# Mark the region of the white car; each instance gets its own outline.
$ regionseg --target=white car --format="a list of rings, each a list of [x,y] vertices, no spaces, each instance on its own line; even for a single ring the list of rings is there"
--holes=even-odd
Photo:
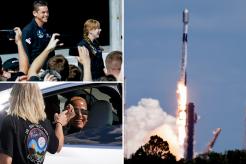
[[[52,164],[56,163],[63,164],[99,164],[119,164],[123,163],[122,132],[122,83],[39,83],[41,89],[45,100],[47,117],[51,119],[53,118],[53,114],[59,110],[63,111],[66,100],[72,96],[77,95],[84,97],[87,100],[89,112],[88,124],[87,129],[83,129],[82,131],[65,136],[65,143],[60,153],[52,154],[47,153],[44,162],[46,164]],[[0,129],[1,127],[2,120],[5,115],[9,105],[8,100],[11,88],[10,88],[13,83],[2,83],[0,89]],[[111,104],[106,106],[105,104]]]

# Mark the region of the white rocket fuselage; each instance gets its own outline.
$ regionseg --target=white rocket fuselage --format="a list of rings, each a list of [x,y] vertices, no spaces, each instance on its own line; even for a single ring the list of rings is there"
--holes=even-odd
[[[183,36],[182,53],[181,68],[180,77],[180,81],[181,81],[186,85],[187,76],[186,73],[187,60],[188,50],[187,52],[188,46],[188,27],[189,17],[189,13],[188,9],[185,9],[183,12]]]
[[[186,8],[183,12],[183,33],[182,52],[181,61],[180,76],[177,88],[177,95],[178,103],[177,118],[176,122],[178,129],[178,141],[180,150],[180,154],[181,158],[183,158],[185,153],[185,143],[187,135],[187,129],[186,131],[187,121],[187,109],[186,111],[187,105],[187,89],[186,84],[187,79],[186,75],[187,57],[187,51],[188,27],[189,17],[188,15],[189,13],[187,9]]]

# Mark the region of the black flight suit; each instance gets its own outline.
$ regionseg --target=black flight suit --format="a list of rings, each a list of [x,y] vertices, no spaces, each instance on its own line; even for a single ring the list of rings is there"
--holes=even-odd
[[[105,76],[105,74],[103,70],[104,68],[104,64],[102,56],[102,51],[99,46],[97,42],[96,41],[88,43],[89,42],[84,39],[82,39],[78,44],[78,46],[85,46],[88,50],[90,55],[91,61],[91,68],[92,80],[95,81],[96,81],[101,78],[99,77]]]
[[[35,21],[34,17],[31,22],[23,28],[22,33],[22,40],[24,48],[27,54],[29,60],[29,64],[31,64],[37,56],[41,54],[41,52],[45,49],[48,44],[50,40],[51,36],[47,31],[45,27],[39,27]],[[54,51],[52,51],[49,55],[45,63],[44,64],[43,68],[46,68],[47,63],[48,59],[55,55]]]

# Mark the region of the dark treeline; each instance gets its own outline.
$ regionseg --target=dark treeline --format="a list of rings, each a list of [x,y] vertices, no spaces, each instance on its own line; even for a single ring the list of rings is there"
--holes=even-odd
[[[168,143],[158,136],[156,134],[155,136],[151,136],[150,140],[146,144],[142,146],[128,159],[125,158],[124,161],[125,164],[145,163],[166,164],[246,164],[246,150],[229,150],[222,153],[211,152],[207,154],[201,154],[194,158],[193,160],[187,161],[183,159],[177,161],[174,155],[170,152]]]

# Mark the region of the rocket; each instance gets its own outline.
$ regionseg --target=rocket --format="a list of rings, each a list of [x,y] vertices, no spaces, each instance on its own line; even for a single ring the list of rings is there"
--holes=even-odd
[[[187,65],[187,56],[188,52],[187,54],[188,45],[187,47],[188,43],[188,29],[189,17],[189,13],[188,9],[184,9],[183,14],[183,37],[182,42],[183,40],[182,49],[182,53],[181,64],[180,81],[184,83],[186,87],[187,79],[186,67]]]
[[[188,118],[189,113],[189,109],[187,109],[187,75],[186,71],[187,63],[188,35],[189,12],[188,9],[184,9],[183,14],[183,35],[182,44],[181,61],[180,74],[178,83],[177,88],[177,98],[178,102],[177,117],[176,123],[178,128],[178,137],[179,149],[181,157],[192,158],[193,153],[193,149],[192,145],[189,143],[193,143],[193,136],[191,137],[187,136],[193,134],[194,130],[193,129],[195,128],[190,128],[190,130],[187,130],[187,127],[193,127],[194,123],[194,121],[192,121],[190,125],[187,120]],[[189,141],[188,145],[191,145],[187,147],[187,141]],[[188,135],[187,132],[191,132]],[[192,116],[189,118],[193,118]],[[192,120],[194,119],[189,119]]]

